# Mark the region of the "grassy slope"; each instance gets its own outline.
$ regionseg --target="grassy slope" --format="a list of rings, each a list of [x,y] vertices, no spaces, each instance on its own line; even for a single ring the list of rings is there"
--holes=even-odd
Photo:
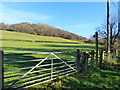
[[[74,42],[81,43],[76,41],[60,38],[61,37],[44,36],[41,36],[29,34],[17,32],[8,31],[2,30],[0,30],[0,32],[2,35],[2,39],[10,39],[23,40],[37,41],[48,41],[61,42]]]
[[[32,52],[30,53],[34,52],[38,52],[53,51],[76,51],[76,49],[87,50],[95,50],[95,45],[91,44],[71,44],[65,43],[67,44],[63,43],[45,43],[41,42],[43,43],[36,42],[32,42],[18,41],[11,41],[3,40],[2,43],[2,49],[3,49],[5,53],[19,53],[23,52],[21,53],[28,52]],[[102,47],[101,45],[100,47]]]
[[[103,89],[110,88],[119,88],[120,86],[120,76],[119,69],[113,69],[109,70],[105,69],[107,70],[100,70],[99,72],[97,71],[94,72],[89,75],[75,74],[74,74],[70,76],[64,77],[65,78],[55,80],[51,82],[41,84],[41,85],[34,86],[31,88],[75,88],[73,89],[82,88],[96,88],[94,87],[101,88],[105,88]],[[17,41],[7,40],[3,40],[2,43],[2,48],[5,52],[6,53],[21,53],[34,52],[55,51],[75,51],[76,49],[89,50],[95,50],[95,45],[91,44],[80,44],[56,43],[45,43],[33,42]],[[7,56],[4,58],[6,62],[7,61],[26,60],[38,58],[39,58],[43,57],[38,55],[36,56],[29,56],[24,55],[20,56]],[[15,37],[19,39],[24,39],[26,37],[26,39],[28,39],[32,40],[36,38],[37,39],[36,37],[29,35],[27,37],[26,34],[21,33],[22,36],[24,36],[24,38],[23,37],[18,37],[18,33],[16,31],[13,35],[13,32],[9,32],[6,34],[6,38],[11,37],[11,39],[15,38]],[[30,64],[22,64],[18,65],[18,64],[11,65],[5,64],[5,69],[14,69],[21,68],[25,66],[29,66],[37,63],[31,63],[33,64],[28,63]],[[12,78],[4,80],[6,81],[11,81],[11,80],[19,78],[18,76],[17,78]],[[51,38],[47,38],[46,36],[46,40],[52,40]],[[23,70],[24,71],[20,71],[20,73],[27,72]],[[53,39],[60,40],[56,38],[55,38]],[[43,36],[42,39],[40,40],[43,40]],[[64,58],[64,55],[60,55],[63,56]],[[100,47],[102,47],[101,45]],[[11,75],[13,75],[12,73]],[[60,39],[61,41],[61,38]]]
[[[29,52],[37,52],[52,51],[75,51],[76,49],[87,50],[95,50],[95,45],[93,44],[85,44],[82,42],[77,42],[82,44],[78,44],[62,43],[48,43],[40,42],[42,43],[36,42],[28,42],[22,41],[6,40],[2,40],[4,41],[0,41],[3,44],[0,44],[0,48],[1,46],[2,48],[3,49],[5,53],[14,53]],[[29,40],[33,41],[37,40],[42,41],[48,41],[63,42],[76,42],[78,41],[74,41],[70,40],[57,37],[45,36],[40,36],[23,33],[17,32],[8,31],[4,31],[0,30],[0,34],[2,34],[2,37],[0,38],[5,39],[12,39],[25,40]],[[101,45],[100,47],[102,47]]]

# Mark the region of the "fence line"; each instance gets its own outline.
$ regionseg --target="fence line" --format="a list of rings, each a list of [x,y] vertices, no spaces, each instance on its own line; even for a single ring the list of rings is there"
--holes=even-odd
[[[81,52],[78,48],[76,53],[76,51],[72,52],[49,52],[31,53],[17,53],[7,54],[3,54],[3,52],[0,52],[1,55],[3,55],[1,59],[2,62],[0,63],[9,64],[15,63],[34,62],[40,62],[34,66],[25,67],[14,69],[8,70],[4,70],[3,72],[3,69],[1,70],[2,74],[1,84],[2,88],[4,88],[3,85],[3,84],[5,85],[12,84],[8,87],[13,88],[14,88],[18,86],[18,88],[25,88],[40,84],[41,83],[42,83],[56,79],[58,76],[61,77],[68,75],[69,75],[76,72],[79,73],[87,73],[89,68],[91,72],[92,72],[94,68],[98,67],[102,67],[103,63],[105,62],[104,60],[107,55],[104,50],[97,51],[98,52],[96,55],[96,51],[91,50],[92,51],[86,52]],[[15,61],[7,62],[3,62],[3,59],[4,55],[23,55],[26,54],[48,54],[48,56],[46,58],[42,59],[38,59],[22,61]],[[24,70],[28,70],[26,69],[31,69],[26,73],[21,73],[13,75],[7,76],[4,77],[3,74],[5,72]],[[3,83],[4,81],[4,79],[15,77],[17,77],[20,76],[22,77],[17,80],[14,80]],[[68,54],[71,53],[76,54],[66,57],[59,57],[55,54]],[[63,61],[63,59],[67,59],[68,58],[74,58],[74,60],[70,61]],[[28,77],[27,74],[35,74],[35,76]],[[23,81],[25,80],[29,80],[31,81],[27,81],[20,83],[18,83],[16,82]],[[51,61],[51,62],[43,64],[42,63],[46,61]],[[30,85],[24,86],[22,86],[28,84],[31,83]],[[35,68],[40,68],[38,69],[34,71]],[[60,62],[54,62],[55,60]],[[51,56],[53,57],[51,59],[50,55]],[[53,58],[54,55],[55,58]],[[39,73],[38,75],[36,74]],[[36,82],[39,81],[41,82]],[[3,67],[2,65],[1,67]],[[43,65],[40,65],[41,64]],[[45,69],[42,69],[43,68]],[[12,72],[11,73],[12,75]],[[43,74],[40,74],[41,73]],[[37,83],[34,83],[35,82]],[[22,87],[19,87],[20,86]]]
[[[39,81],[44,82],[40,80],[45,80],[44,83],[46,80],[47,79],[54,80],[56,76],[57,78],[59,74],[59,77],[65,75],[63,76],[68,75],[69,75],[73,73],[73,71],[74,73],[76,69],[74,69],[76,65],[75,63],[76,59],[73,61],[63,61],[62,59],[72,58],[76,58],[77,57],[73,55],[66,57],[59,57],[56,55],[54,54],[65,54],[74,53],[75,55],[76,51],[73,52],[48,52],[32,53],[17,53],[3,54],[3,56],[14,55],[20,55],[29,54],[27,55],[34,54],[48,54],[48,56],[46,58],[42,59],[27,60],[23,61],[18,61],[4,62],[4,64],[14,64],[21,63],[36,62],[40,62],[34,66],[25,67],[14,69],[8,70],[4,70],[4,72],[8,72],[9,73],[10,71],[11,75],[3,77],[4,79],[16,77],[20,76],[22,77],[17,80],[15,80],[9,81],[4,83],[4,85],[11,85],[7,87],[4,88],[13,88],[25,85],[30,83],[34,84],[31,86],[36,85],[34,82]],[[26,73],[23,73],[12,75],[12,71],[14,74],[14,71],[19,71],[22,70],[30,70]],[[42,63],[46,61],[48,61],[51,60],[51,63],[49,63],[47,64],[48,63],[42,64]],[[30,74],[28,75],[33,74],[35,74],[35,76],[27,77],[26,76],[26,75]],[[41,68],[41,69],[41,71],[40,69],[33,71],[33,70],[37,68]],[[16,83],[20,81],[26,81],[22,83]],[[51,58],[50,56],[52,55],[56,58]],[[37,76],[37,73],[40,73],[40,72],[43,73],[39,75],[39,74]],[[58,61],[59,59],[59,62],[53,62],[54,60],[57,61],[56,60]],[[51,68],[45,68],[47,67],[48,67],[51,66]],[[28,85],[27,87],[30,86],[32,85]],[[44,67],[44,69],[42,69],[42,68]],[[40,65],[41,64],[43,65]],[[40,79],[37,79],[38,78]]]

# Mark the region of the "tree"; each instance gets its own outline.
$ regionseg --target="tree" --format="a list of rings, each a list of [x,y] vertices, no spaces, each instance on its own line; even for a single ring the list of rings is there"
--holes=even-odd
[[[72,33],[69,32],[55,27],[47,24],[37,23],[38,24],[26,22],[20,22],[22,23],[12,24],[8,25],[3,23],[0,23],[0,28],[5,30],[9,30],[8,29],[13,31],[25,33],[36,35],[44,36],[48,36],[59,37],[68,39],[73,40],[84,40],[82,41],[87,40],[87,38],[80,36],[76,34]]]
[[[11,27],[9,25],[4,23],[0,23],[0,29],[9,29]]]
[[[116,41],[119,34],[120,30],[118,30],[118,20],[117,15],[115,15],[111,17],[110,20],[110,31],[111,29],[110,38],[110,51],[113,51],[115,49],[113,47]],[[107,27],[106,20],[101,26],[96,28],[97,32],[98,30],[99,36],[102,40],[103,39],[107,39]]]

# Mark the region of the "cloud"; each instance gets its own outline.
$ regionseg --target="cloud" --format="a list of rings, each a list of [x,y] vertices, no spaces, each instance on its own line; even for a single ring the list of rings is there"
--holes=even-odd
[[[1,16],[0,17],[2,17],[2,22],[9,24],[17,23],[24,22],[29,22],[33,23],[44,22],[52,20],[52,17],[51,16],[39,13],[35,13],[22,10],[18,10],[12,9],[4,5],[2,5],[2,8],[0,13],[3,15]],[[1,4],[0,6],[1,8]]]

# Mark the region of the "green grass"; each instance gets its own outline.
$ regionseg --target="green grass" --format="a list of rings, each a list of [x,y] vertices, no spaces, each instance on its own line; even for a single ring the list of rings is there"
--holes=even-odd
[[[91,44],[71,44],[65,43],[67,44],[63,43],[47,43],[33,42],[17,41],[7,40],[3,40],[2,43],[2,49],[4,52],[5,53],[26,53],[41,52],[54,52],[69,51],[76,51],[76,49],[87,50],[93,50],[95,49],[95,45]],[[5,56],[4,59],[5,62],[15,61],[30,60],[41,58],[44,58],[48,55],[12,55],[10,56]],[[16,64],[4,64],[4,69],[7,70],[22,68],[25,67],[34,66],[39,62],[36,62],[32,63],[28,63],[24,64],[26,63]],[[3,73],[6,75],[4,76],[6,76],[18,74],[27,72],[29,69],[28,70],[24,70],[15,72],[16,71],[10,72]],[[68,57],[72,55],[76,56],[74,55],[76,54],[56,54],[60,57],[66,57],[66,56]],[[5,82],[11,81],[19,78],[21,77],[12,77],[14,78],[5,79]],[[43,72],[39,73],[25,76],[27,77],[40,74]],[[43,68],[39,68],[39,70],[41,69],[45,69]],[[75,60],[74,58],[73,60]],[[69,58],[68,59],[69,61]]]
[[[45,51],[49,52],[54,51],[52,52],[57,51],[59,51],[57,52],[62,51],[76,51],[76,49],[87,50],[85,51],[95,50],[95,45],[93,44],[75,44],[61,43],[46,43],[32,42],[18,41],[7,40],[3,40],[2,43],[2,49],[3,49],[5,53],[21,53],[21,52],[23,53],[32,52],[30,53],[35,52],[47,52]],[[101,48],[104,46],[99,46],[99,48]]]
[[[29,40],[33,41],[33,42],[19,41],[10,40],[6,40],[0,41],[0,47],[3,47],[0,49],[3,49],[5,53],[19,53],[24,52],[22,53],[27,52],[25,53],[30,52],[38,52],[53,51],[76,51],[76,49],[87,50],[95,50],[95,45],[93,44],[85,44],[82,42],[78,42],[79,43],[81,44],[62,43],[52,43],[38,42],[34,42],[36,40],[43,41],[49,41],[64,42],[77,42],[72,40],[65,39],[57,37],[45,36],[40,36],[34,35],[23,33],[10,31],[0,30],[0,34],[2,34],[1,38],[4,39],[12,39],[25,40]],[[99,47],[102,48],[104,47],[100,45]]]
[[[86,75],[82,74],[72,74],[72,75],[61,78],[58,79],[50,82],[41,84],[36,86],[30,87],[33,88],[46,88],[48,89],[53,88],[62,89],[60,88],[72,89],[76,90],[81,88],[82,89],[93,89],[93,88],[95,89],[100,88],[104,90],[109,89],[115,90],[120,88],[120,70],[101,70],[97,71],[93,71],[92,73]]]
[[[17,32],[10,31],[0,30],[0,32],[2,35],[2,37],[0,38],[5,39],[9,39],[22,40],[29,40],[34,42],[35,41],[46,41],[59,42],[70,42],[73,43],[71,42],[76,43],[74,42],[79,43],[83,43],[81,42],[75,41],[61,38],[59,37],[45,36],[41,36],[29,34]]]
[[[75,41],[69,40],[56,37],[43,36],[39,36],[22,33],[17,32],[3,31],[0,30],[3,34],[2,33],[2,38],[5,39],[11,39],[26,40],[30,40],[34,42],[18,41],[10,40],[6,40],[0,41],[1,43],[0,47],[4,52],[5,53],[25,53],[44,52],[53,52],[72,51],[76,51],[76,49],[81,49],[79,50],[86,51],[95,50],[95,45],[93,44],[85,44],[81,42],[80,43],[80,44],[62,43],[54,43],[36,42],[33,41],[37,40],[46,41],[50,41],[69,42],[77,42]],[[94,72],[90,75],[74,74],[70,76],[67,76],[63,78],[52,81],[35,86],[31,87],[34,88],[49,88],[47,89],[54,88],[76,88],[74,89],[81,88],[91,88],[95,87],[102,88],[109,88],[107,87],[115,88],[119,87],[119,81],[120,77],[117,75],[119,75],[118,70],[110,71],[112,70],[102,70],[98,72]],[[42,58],[44,58],[48,55],[11,55],[9,56],[5,56],[4,59],[5,62],[15,61],[30,60]],[[33,63],[29,63],[11,64],[4,64],[4,69],[7,70],[15,69],[32,66],[34,66],[39,62],[35,62]],[[14,75],[27,72],[29,69],[27,70],[4,72],[5,76]],[[74,56],[77,54],[56,54],[60,57],[65,57]],[[19,77],[16,77],[5,79],[5,83],[6,82],[19,79],[21,77],[17,76]],[[40,72],[38,73],[25,76],[28,77],[38,75],[46,72]],[[66,60],[75,60],[75,58],[69,58],[67,59],[63,59]],[[37,68],[34,70],[41,70],[46,68]],[[103,46],[99,45],[99,49],[103,48]],[[26,81],[21,81],[17,83],[22,83]],[[50,61],[46,62],[44,63],[50,63]],[[110,83],[110,84],[107,83],[111,82]],[[35,79],[37,79],[36,77]],[[56,70],[57,72],[57,69]]]
[[[113,89],[114,88],[119,88],[120,86],[120,76],[119,69],[109,70],[106,69],[106,70],[95,71],[92,73],[88,75],[79,74],[75,74],[58,79],[45,83],[31,87],[30,89],[35,88],[45,88],[49,89],[54,88],[58,88],[56,89],[63,88],[73,89],[84,88],[102,88],[104,89],[109,88]],[[22,53],[45,52],[53,52],[58,51],[56,52],[67,51],[76,51],[76,49],[80,49],[86,51],[95,50],[95,45],[93,44],[80,44],[56,43],[47,43],[33,42],[17,41],[7,40],[3,40],[2,43],[2,49],[3,49],[5,53]],[[5,56],[4,60],[7,62],[9,61],[13,61],[30,60],[34,59],[43,58],[47,56],[48,55],[42,55],[44,56],[38,55],[20,55],[14,56],[10,55],[12,56]],[[5,71],[6,70],[21,68],[31,66],[33,66],[37,64],[39,62],[33,62],[35,63],[30,63],[24,64],[26,63],[18,64],[4,64]],[[14,75],[27,72],[29,69],[27,70],[9,72],[3,73],[6,75],[4,76]],[[14,78],[5,79],[5,83],[6,82],[19,79],[21,77],[12,77]],[[68,57],[76,54],[58,54],[58,56],[62,57],[66,56]],[[40,73],[28,75],[25,77],[29,77],[42,74],[42,73],[46,73],[44,72],[40,72]],[[44,68],[38,68],[35,70],[46,69]],[[21,81],[17,83],[17,84],[25,82],[26,81]],[[104,46],[98,46],[101,48]],[[74,57],[73,60],[75,60]]]

